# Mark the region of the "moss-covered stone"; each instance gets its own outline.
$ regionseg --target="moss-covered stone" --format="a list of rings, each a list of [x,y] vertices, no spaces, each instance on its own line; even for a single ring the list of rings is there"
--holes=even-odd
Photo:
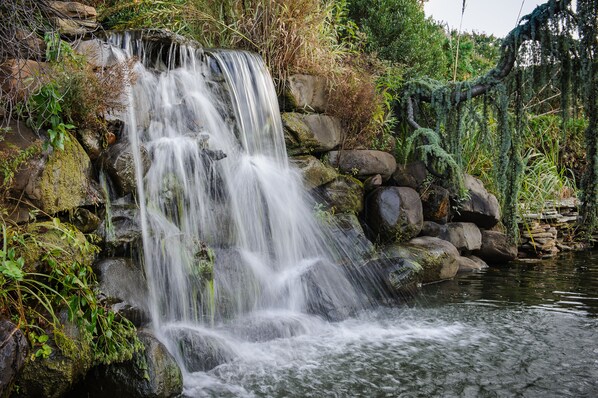
[[[70,262],[77,262],[84,266],[90,266],[94,258],[93,250],[90,250],[90,244],[83,233],[68,224],[55,221],[47,221],[29,224],[26,228],[23,241],[17,249],[18,253],[25,259],[25,267],[27,272],[47,272],[48,265],[44,260],[45,255],[51,254],[57,261]]]
[[[301,170],[304,182],[309,189],[317,188],[334,180],[338,175],[335,169],[322,163],[322,162],[313,156],[309,155],[303,155],[301,156],[296,156],[292,158],[292,162]]]
[[[406,243],[398,244],[394,244],[384,247],[382,251],[388,257],[407,259],[413,261],[422,266],[423,270],[419,275],[421,283],[428,283],[453,278],[457,273],[459,266],[457,259],[459,256],[457,249],[449,242],[433,237],[420,237],[412,240]]]
[[[355,178],[347,175],[339,175],[336,179],[323,186],[321,189],[321,195],[335,212],[336,213],[349,213],[358,214],[363,210],[364,202],[364,190],[363,183]]]
[[[26,195],[43,211],[51,215],[61,211],[71,210],[81,206],[99,204],[102,200],[101,196],[91,181],[91,162],[84,150],[74,137],[70,136],[65,141],[63,150],[53,150],[49,155],[40,173],[31,177],[25,189]]]
[[[91,367],[93,361],[90,343],[81,338],[77,327],[65,320],[64,329],[53,333],[53,338],[47,341],[52,348],[52,352],[48,358],[30,356],[23,370],[19,376],[12,397],[41,397],[56,398],[64,396],[77,382],[81,380]]]

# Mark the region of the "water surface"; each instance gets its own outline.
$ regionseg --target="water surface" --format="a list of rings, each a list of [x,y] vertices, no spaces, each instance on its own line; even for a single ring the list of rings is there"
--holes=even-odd
[[[535,264],[518,263],[502,268],[491,268],[485,272],[463,275],[452,281],[425,286],[413,302],[393,308],[381,308],[338,323],[329,323],[302,315],[288,325],[302,325],[288,337],[252,342],[240,338],[237,348],[239,357],[208,372],[187,375],[185,394],[189,396],[228,397],[574,397],[598,397],[598,253],[578,253]],[[280,322],[294,317],[287,313],[277,315]]]

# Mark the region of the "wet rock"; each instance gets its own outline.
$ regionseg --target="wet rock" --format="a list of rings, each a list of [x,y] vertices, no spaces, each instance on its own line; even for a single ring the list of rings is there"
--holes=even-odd
[[[500,207],[497,198],[486,190],[480,180],[470,175],[465,175],[464,180],[465,187],[469,193],[469,199],[459,204],[457,212],[454,216],[453,221],[459,221],[472,222],[482,228],[493,228],[500,220]]]
[[[94,68],[103,68],[115,65],[119,62],[117,57],[114,53],[113,47],[105,42],[98,39],[93,39],[89,40],[78,41],[73,48],[75,52],[85,56],[85,60]]]
[[[90,398],[119,397],[126,398],[163,398],[178,397],[182,392],[183,386],[182,373],[175,360],[164,345],[148,330],[140,330],[137,334],[145,349],[142,353],[136,353],[132,360],[95,368],[90,371],[85,381],[69,397],[79,397],[84,396]]]
[[[215,289],[218,293],[215,298],[215,315],[216,319],[232,319],[240,313],[246,313],[255,309],[255,303],[254,298],[260,295],[261,287],[250,266],[246,263],[246,259],[238,250],[230,249],[215,249],[215,261],[214,268],[218,270],[214,276],[214,281]],[[243,289],[238,288],[243,285]]]
[[[363,184],[358,180],[352,177],[344,175],[340,175],[336,178],[319,189],[319,195],[333,208],[335,213],[346,213],[359,214],[363,209],[363,199],[364,193]]]
[[[16,383],[19,387],[18,391],[13,392],[13,397],[42,397],[55,398],[62,397],[76,385],[86,374],[92,365],[92,352],[89,343],[82,339],[78,327],[72,323],[68,321],[66,311],[60,313],[61,322],[64,326],[63,330],[64,338],[69,339],[68,348],[65,353],[54,344],[55,336],[47,342],[52,347],[52,352],[48,358],[29,358],[23,370],[17,379]]]
[[[382,186],[383,180],[381,174],[377,174],[375,175],[367,178],[364,182],[364,188],[366,192],[369,192],[381,186]]]
[[[392,185],[410,187],[416,190],[420,188],[429,175],[425,164],[423,161],[417,161],[406,164],[398,164],[392,175],[391,180]]]
[[[357,297],[353,293],[349,281],[339,275],[343,270],[335,265],[324,262],[317,262],[301,274],[301,281],[306,301],[304,310],[308,313],[317,315],[329,321],[339,321],[347,318],[348,316],[359,308],[359,302]]]
[[[387,180],[396,169],[396,161],[393,155],[385,152],[373,150],[345,150],[341,151],[331,151],[329,154],[329,162],[334,167],[338,167],[342,173],[350,174],[360,178],[366,179],[370,176],[378,174],[382,176],[383,180]]]
[[[366,199],[365,218],[368,226],[378,241],[385,242],[392,241],[401,242],[406,241],[418,235],[422,229],[423,221],[422,205],[417,192],[411,188],[405,187],[384,187],[374,190]]]
[[[422,201],[424,220],[431,221],[441,224],[445,224],[448,220],[450,208],[450,194],[448,190],[436,185],[431,185],[431,186],[420,191],[420,197]]]
[[[141,222],[139,210],[135,204],[122,202],[124,203],[112,203],[107,210],[105,219],[101,224],[98,230],[98,234],[103,238],[108,253],[112,255],[123,255],[130,254],[132,249],[141,246],[142,239]]]
[[[362,265],[350,268],[350,273],[353,281],[365,294],[369,298],[374,298],[386,302],[407,296],[411,296],[417,291],[423,269],[421,265],[416,262],[409,259],[394,257],[388,257],[385,255],[379,258],[374,259]]]
[[[442,225],[429,221],[425,221],[422,230],[422,235],[436,237],[451,242],[458,250],[468,252],[480,249],[482,241],[482,236],[478,227],[474,223],[455,222]]]
[[[74,210],[74,211],[69,221],[79,230],[84,233],[91,233],[97,230],[101,222],[100,218],[95,214],[88,210],[84,208],[78,208]]]
[[[333,168],[324,164],[319,160],[313,156],[309,155],[305,155],[301,156],[296,156],[291,159],[292,163],[300,169],[306,186],[309,189],[313,189],[328,183],[335,179],[338,174]]]
[[[32,60],[20,59],[7,59],[0,66],[0,87],[3,91],[3,95],[20,101],[32,94],[48,81],[50,68],[48,64]]]
[[[103,141],[102,136],[99,132],[89,129],[85,129],[78,132],[79,141],[91,160],[97,160],[100,156],[103,149]]]
[[[282,113],[282,118],[286,145],[291,155],[325,152],[335,148],[339,146],[342,140],[344,134],[339,119],[330,116],[317,114]]]
[[[496,231],[482,230],[482,245],[480,250],[474,252],[474,254],[490,264],[503,263],[514,260],[517,256],[518,251],[516,245],[509,242],[507,237],[503,232]]]
[[[327,82],[325,77],[298,74],[290,76],[287,82],[283,98],[281,98],[281,108],[287,111],[303,111],[323,113],[326,111],[328,101]]]
[[[366,237],[360,222],[355,214],[334,214],[331,218],[329,226],[333,239],[328,244],[333,251],[333,256],[335,263],[347,266],[354,264],[360,264],[372,259],[375,255],[375,249],[372,243]]]
[[[453,278],[457,273],[459,266],[457,259],[459,256],[459,252],[450,242],[433,237],[421,237],[410,240],[408,243],[394,244],[390,245],[383,248],[383,252],[389,257],[405,258],[415,262],[422,266],[423,270],[420,276],[421,283],[428,283]]]
[[[7,397],[11,390],[14,382],[17,376],[25,364],[29,350],[29,346],[26,338],[23,332],[15,325],[11,322],[5,319],[0,319],[0,397]]]
[[[116,313],[120,313],[138,327],[150,321],[149,309],[147,306],[148,297],[147,284],[142,266],[128,258],[108,258],[99,261],[93,265],[93,269],[98,277],[99,287],[104,301],[108,303]]]
[[[458,272],[468,272],[479,271],[485,268],[482,264],[482,263],[477,262],[467,257],[460,256],[457,258],[458,268]]]
[[[128,141],[123,140],[109,147],[109,148],[102,157],[102,166],[110,176],[115,184],[120,194],[123,195],[136,192],[136,182],[134,152]],[[140,147],[140,153],[143,171],[143,175],[149,169],[151,161],[148,152],[144,147]]]
[[[184,327],[171,327],[166,332],[172,340],[176,341],[176,346],[179,355],[183,360],[185,367],[189,372],[208,371],[224,363],[232,361],[235,357],[234,351],[229,342],[215,332],[208,329],[196,329]]]

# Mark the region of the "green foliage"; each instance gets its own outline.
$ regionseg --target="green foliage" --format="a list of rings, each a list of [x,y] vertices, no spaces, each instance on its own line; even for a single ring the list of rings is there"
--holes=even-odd
[[[33,95],[29,98],[28,107],[30,114],[28,121],[28,125],[37,131],[47,126],[48,140],[49,145],[56,149],[64,150],[64,142],[68,137],[68,133],[76,127],[69,123],[65,123],[61,103],[63,99],[56,82],[50,82],[45,84]]]
[[[443,48],[448,65],[446,69],[449,74],[444,77],[447,79],[453,79],[452,73],[457,53],[457,42],[459,46],[456,76],[457,81],[469,80],[486,73],[496,66],[500,55],[500,50],[501,40],[492,35],[488,35],[474,32],[472,33],[463,32],[459,33],[453,29],[447,36],[444,41]]]
[[[444,37],[442,29],[430,19],[426,18],[421,4],[416,0],[352,0],[349,5],[349,15],[366,35],[367,51],[378,53],[379,57],[401,65],[407,77],[424,76],[442,78],[445,74],[447,63],[443,49]]]
[[[75,354],[76,346],[62,331],[63,325],[56,314],[65,307],[68,311],[68,319],[79,327],[82,342],[91,347],[92,359],[95,364],[106,364],[130,359],[135,351],[141,350],[141,344],[137,339],[134,326],[127,319],[119,317],[104,304],[99,301],[96,295],[97,283],[90,264],[98,248],[88,242],[80,232],[67,224],[62,224],[57,218],[50,222],[34,224],[25,231],[2,224],[3,248],[0,252],[0,314],[12,319],[22,328],[26,329],[31,343],[36,350],[33,356],[45,358],[52,353],[48,336],[53,336],[53,341],[67,357]]]

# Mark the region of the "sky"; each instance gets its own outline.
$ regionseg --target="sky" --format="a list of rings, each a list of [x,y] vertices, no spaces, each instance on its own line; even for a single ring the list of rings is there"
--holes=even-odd
[[[482,33],[493,34],[498,37],[503,37],[516,26],[516,22],[523,2],[523,8],[521,11],[521,16],[529,14],[536,6],[545,2],[545,0],[466,0],[466,6],[463,18],[462,31],[474,31]],[[458,29],[460,23],[462,4],[463,0],[429,0],[425,5],[426,16],[430,16],[434,19],[448,24],[450,29]]]

